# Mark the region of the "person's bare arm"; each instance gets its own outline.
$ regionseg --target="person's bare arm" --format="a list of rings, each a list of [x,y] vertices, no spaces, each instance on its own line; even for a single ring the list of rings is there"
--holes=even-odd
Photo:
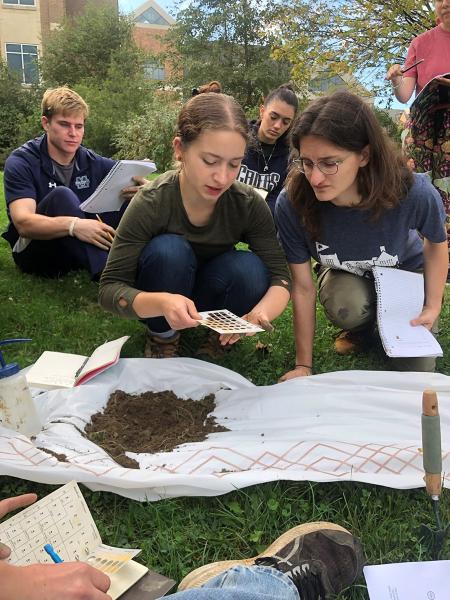
[[[183,295],[164,292],[140,292],[135,297],[133,303],[133,308],[139,318],[148,318],[164,316],[171,328],[177,330],[198,326],[201,317],[197,310],[193,301]]]
[[[411,321],[412,326],[423,325],[429,330],[438,317],[441,311],[444,289],[448,272],[449,262],[448,246],[446,241],[439,243],[433,243],[426,239],[424,241],[424,269],[425,291],[425,302],[422,311],[419,316]]]
[[[296,351],[295,367],[280,378],[280,382],[299,377],[312,375],[313,344],[314,340],[315,327],[316,288],[312,275],[310,261],[302,264],[289,264],[292,276],[292,295],[294,332]]]
[[[94,245],[106,250],[111,246],[111,239],[115,234],[115,229],[106,224],[93,219],[83,219],[70,216],[60,216],[50,217],[36,213],[36,200],[29,198],[22,198],[14,201],[9,205],[11,219],[20,236],[28,239],[49,240],[68,236],[72,230],[72,235],[80,240]]]
[[[403,76],[402,67],[398,64],[393,64],[386,73],[385,79],[391,81],[394,94],[399,102],[406,103],[411,97],[414,91],[416,84],[416,78],[412,76]]]

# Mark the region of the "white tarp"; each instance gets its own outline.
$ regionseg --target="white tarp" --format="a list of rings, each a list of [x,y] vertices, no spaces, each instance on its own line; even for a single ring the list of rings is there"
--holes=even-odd
[[[186,495],[217,495],[250,485],[275,480],[358,481],[398,488],[423,487],[421,443],[421,406],[423,389],[433,389],[438,393],[442,432],[444,485],[450,488],[450,377],[438,374],[355,371],[336,372],[298,379],[271,386],[258,387],[232,371],[200,360],[181,359],[125,359],[87,384],[70,390],[54,390],[35,397],[44,428],[34,442],[10,430],[0,427],[0,473],[40,482],[59,484],[75,479],[93,490],[107,490],[130,498],[155,500]],[[129,469],[119,466],[101,449],[80,434],[91,415],[104,407],[111,392],[117,389],[130,393],[171,389],[179,396],[197,399],[211,392],[216,394],[216,420],[231,431],[211,434],[206,441],[182,445],[172,452],[153,454],[128,454],[139,462],[141,469]],[[66,455],[68,462],[61,462],[36,447],[41,447]]]

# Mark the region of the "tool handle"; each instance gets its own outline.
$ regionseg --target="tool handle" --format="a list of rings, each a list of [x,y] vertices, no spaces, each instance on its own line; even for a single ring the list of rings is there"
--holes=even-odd
[[[442,486],[442,479],[441,475],[442,467],[441,434],[438,400],[435,392],[431,390],[425,390],[422,399],[422,436],[423,458],[423,464],[425,472],[425,478],[426,488],[429,495],[435,497],[439,497]]]

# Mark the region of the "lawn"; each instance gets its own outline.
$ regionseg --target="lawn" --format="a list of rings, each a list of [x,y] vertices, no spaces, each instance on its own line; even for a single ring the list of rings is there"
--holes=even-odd
[[[215,498],[185,498],[165,500],[154,503],[139,503],[108,493],[83,491],[106,544],[121,546],[143,547],[141,560],[153,569],[178,580],[193,568],[214,560],[247,557],[259,552],[284,530],[301,522],[313,520],[330,520],[349,528],[362,539],[369,563],[430,559],[429,548],[419,540],[417,529],[422,521],[435,527],[429,501],[423,489],[402,491],[354,483],[334,483],[284,482],[256,486]],[[121,353],[125,357],[142,357],[145,329],[137,322],[121,320],[102,311],[97,303],[97,286],[84,274],[72,274],[60,280],[45,280],[21,274],[14,266],[7,243],[0,240],[1,339],[12,337],[31,337],[31,342],[6,349],[7,359],[19,361],[22,367],[29,365],[46,349],[89,354],[102,342],[125,335],[132,336]],[[220,364],[238,372],[258,385],[271,384],[294,363],[294,351],[290,309],[275,322],[275,333],[261,335],[260,339],[269,346],[265,353],[255,349],[255,339],[247,338],[221,360]],[[379,370],[385,368],[383,353],[379,348],[363,358],[337,357],[333,350],[333,340],[336,330],[327,323],[319,309],[317,340],[314,363],[316,373],[357,368]],[[0,497],[35,490],[42,496],[53,487],[1,476]],[[450,310],[448,301],[442,313],[440,341],[446,357],[438,360],[438,372],[450,374]],[[341,595],[341,599],[361,600],[369,597],[362,581]],[[183,347],[185,355],[193,355],[200,333],[192,330],[184,336]],[[444,492],[442,504],[444,523],[450,520],[449,494]],[[6,220],[0,175],[0,230],[4,229]],[[450,558],[450,546],[447,545],[443,558]]]

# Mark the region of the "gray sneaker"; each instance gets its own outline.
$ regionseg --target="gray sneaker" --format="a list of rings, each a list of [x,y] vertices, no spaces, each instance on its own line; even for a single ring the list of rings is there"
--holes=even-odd
[[[314,522],[294,527],[286,532],[276,540],[261,554],[251,559],[222,561],[203,566],[188,574],[180,583],[178,590],[199,587],[209,580],[230,568],[239,565],[250,566],[257,565],[275,568],[290,578],[299,591],[302,600],[328,600],[350,586],[362,572],[364,557],[360,541],[340,525],[324,522]]]

